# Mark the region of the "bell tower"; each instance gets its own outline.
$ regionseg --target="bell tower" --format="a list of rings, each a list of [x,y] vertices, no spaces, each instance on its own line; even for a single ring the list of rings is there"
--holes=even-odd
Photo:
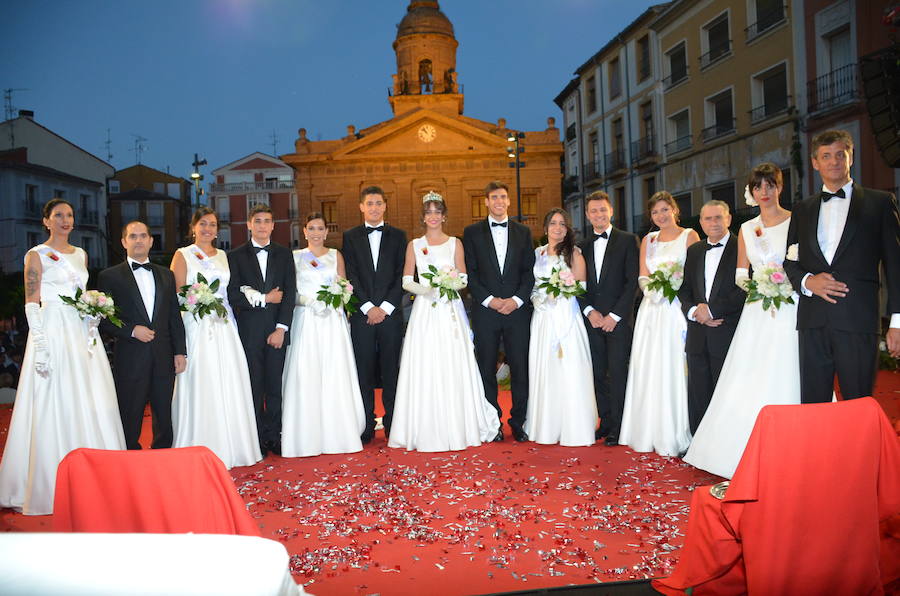
[[[457,82],[456,61],[457,42],[452,25],[449,20],[441,11],[437,0],[411,0],[406,14],[397,27],[397,33],[393,46],[396,55],[397,71],[393,76],[393,85],[389,99],[395,116],[419,107],[423,107],[457,116],[463,112],[463,95]]]

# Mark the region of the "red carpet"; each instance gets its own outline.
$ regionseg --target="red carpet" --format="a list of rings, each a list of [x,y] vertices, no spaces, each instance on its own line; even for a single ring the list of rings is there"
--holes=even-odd
[[[290,459],[271,456],[256,466],[231,470],[239,489],[265,536],[283,541],[291,554],[294,575],[312,594],[478,594],[668,575],[683,542],[691,488],[719,480],[673,459],[635,453],[624,447],[562,448],[503,442],[455,453],[416,454],[388,448],[380,431],[373,443],[357,454]],[[900,374],[882,372],[875,393],[894,423],[900,418]],[[0,531],[49,531],[52,517],[27,517],[0,509]],[[8,405],[0,410],[0,443],[5,442],[10,412]]]

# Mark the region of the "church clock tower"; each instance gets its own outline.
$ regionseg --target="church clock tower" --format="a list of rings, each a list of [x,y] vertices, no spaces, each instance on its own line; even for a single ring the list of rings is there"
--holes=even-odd
[[[395,117],[419,107],[426,108],[452,116],[463,114],[463,96],[457,83],[456,60],[456,50],[458,45],[451,22],[441,11],[437,0],[411,0],[406,14],[399,24],[393,47],[396,55],[397,71],[393,76],[393,86],[390,101]]]

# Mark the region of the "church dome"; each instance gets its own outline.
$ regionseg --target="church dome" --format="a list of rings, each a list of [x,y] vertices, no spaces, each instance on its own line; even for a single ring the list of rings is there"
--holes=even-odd
[[[454,31],[451,22],[440,10],[437,0],[411,0],[407,9],[407,13],[398,25],[397,38],[408,35],[419,34],[439,34],[454,37]]]

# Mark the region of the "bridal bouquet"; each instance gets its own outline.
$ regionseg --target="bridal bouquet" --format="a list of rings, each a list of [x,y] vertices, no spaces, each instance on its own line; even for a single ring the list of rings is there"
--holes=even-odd
[[[762,309],[770,311],[773,317],[782,303],[794,304],[793,294],[794,290],[782,266],[776,263],[770,263],[753,272],[752,278],[746,282],[747,297],[746,303],[762,301]]]
[[[357,309],[355,305],[358,303],[358,298],[353,295],[353,287],[347,279],[337,276],[330,284],[322,285],[320,290],[317,293],[318,300],[335,309],[343,308],[347,315],[352,315]]]
[[[197,273],[197,282],[180,287],[178,294],[180,310],[191,313],[195,319],[202,318],[210,314],[214,314],[227,321],[227,312],[222,299],[214,294],[220,286],[220,279],[215,279],[211,284],[201,273]]]
[[[677,296],[677,293],[684,281],[683,264],[677,261],[668,261],[660,264],[656,270],[649,276],[650,280],[646,287],[651,291],[659,291],[671,304]]]
[[[582,284],[577,281],[572,271],[566,266],[557,266],[552,269],[548,277],[539,277],[537,289],[544,290],[547,295],[556,298],[562,297],[567,298],[577,297],[585,293],[585,289]]]
[[[438,296],[446,299],[449,301],[460,299],[459,291],[467,286],[467,275],[459,272],[456,268],[449,265],[444,265],[439,269],[434,265],[428,265],[428,271],[419,275],[424,279],[428,280],[431,286],[438,290]],[[432,305],[433,307],[437,304],[433,301]]]
[[[96,319],[107,319],[114,325],[121,328],[123,325],[122,321],[117,317],[119,310],[112,297],[98,290],[91,290],[83,291],[78,287],[74,297],[59,295],[64,303],[74,307],[77,311],[82,319],[89,317]]]

